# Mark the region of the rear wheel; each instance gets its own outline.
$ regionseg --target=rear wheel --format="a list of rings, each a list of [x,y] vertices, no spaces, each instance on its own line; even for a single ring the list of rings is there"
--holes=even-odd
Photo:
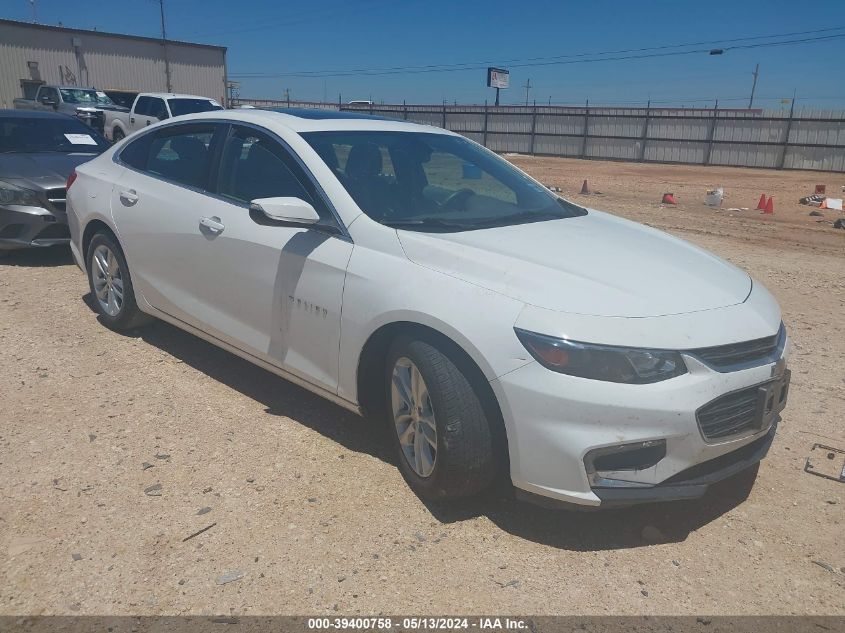
[[[494,448],[490,425],[479,397],[468,379],[446,353],[426,341],[402,337],[395,341],[389,350],[386,377],[388,410],[400,469],[407,482],[418,495],[427,499],[445,499],[463,497],[481,492],[492,483],[495,472]]]
[[[98,313],[102,322],[110,328],[120,331],[135,328],[150,322],[153,318],[139,311],[136,303],[131,278],[123,252],[113,236],[105,232],[98,232],[91,240],[87,255],[87,266],[90,288],[95,309]]]

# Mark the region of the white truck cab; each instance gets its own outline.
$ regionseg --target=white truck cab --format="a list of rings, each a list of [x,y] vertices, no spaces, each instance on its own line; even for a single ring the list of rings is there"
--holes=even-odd
[[[223,106],[213,99],[201,96],[171,93],[140,93],[136,98],[129,112],[117,112],[106,115],[105,130],[105,136],[110,140],[116,142],[135,131],[157,122],[181,115],[218,110],[223,110]]]

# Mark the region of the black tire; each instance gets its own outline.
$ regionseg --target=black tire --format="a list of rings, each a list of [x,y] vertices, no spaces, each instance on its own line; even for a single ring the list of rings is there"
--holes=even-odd
[[[109,328],[118,331],[125,331],[145,325],[153,321],[152,317],[140,311],[136,302],[130,274],[123,252],[113,235],[107,232],[97,232],[90,242],[86,256],[86,265],[93,305],[99,316],[100,321]],[[93,261],[95,250],[101,246],[105,246],[113,253],[117,261],[123,285],[123,299],[118,312],[113,315],[108,313],[98,299],[94,278],[94,268],[97,264]]]
[[[113,131],[112,135],[112,139],[113,143],[117,143],[122,140],[126,136],[120,128],[115,128]]]
[[[468,378],[448,354],[427,341],[402,336],[395,340],[388,351],[385,381],[387,392],[387,409],[388,423],[400,470],[411,488],[422,498],[429,500],[447,500],[479,494],[490,486],[496,475],[496,458],[491,427],[479,396]],[[436,451],[433,470],[426,478],[415,472],[401,445],[393,413],[392,398],[393,372],[398,360],[407,358],[416,366],[427,387],[437,432]]]

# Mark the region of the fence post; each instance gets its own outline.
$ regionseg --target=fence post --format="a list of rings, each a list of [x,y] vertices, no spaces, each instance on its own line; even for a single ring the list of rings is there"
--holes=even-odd
[[[441,128],[446,129],[446,103],[444,99],[442,107],[442,124]]]
[[[791,131],[793,119],[795,99],[793,96],[785,135],[780,159],[778,169],[783,169],[789,145],[789,138]]]
[[[582,146],[580,154],[580,158],[584,158],[586,154],[586,150],[588,138],[589,111],[589,100],[587,99],[586,101],[584,119],[584,126],[582,142]]]
[[[530,140],[530,154],[533,155],[535,154],[535,139],[537,116],[537,110],[536,99],[534,102],[532,117],[531,133]]]
[[[650,98],[647,104],[646,114],[642,136],[641,150],[640,151],[639,162],[644,162],[648,137],[650,118]]]
[[[403,119],[407,121],[408,117],[408,114],[406,102],[407,101],[403,100]]]
[[[716,99],[713,112],[710,128],[708,134],[708,145],[704,162],[705,167],[710,164],[711,157],[714,141],[717,118],[718,104],[718,99]]]
[[[484,110],[483,135],[483,141],[482,143],[484,147],[487,147],[488,125],[488,103],[485,99]]]

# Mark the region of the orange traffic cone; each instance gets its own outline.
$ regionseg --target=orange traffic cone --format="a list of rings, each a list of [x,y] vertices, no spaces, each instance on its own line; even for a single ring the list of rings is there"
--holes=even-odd
[[[756,210],[765,210],[766,206],[766,196],[763,192],[760,197]]]
[[[661,204],[672,204],[672,205],[676,204],[676,201],[673,193],[664,193],[661,202]]]
[[[773,214],[774,212],[773,197],[769,197],[766,203],[764,213],[767,214]]]
[[[590,194],[590,190],[588,185],[588,181],[585,179],[583,182],[580,192],[582,194]]]

